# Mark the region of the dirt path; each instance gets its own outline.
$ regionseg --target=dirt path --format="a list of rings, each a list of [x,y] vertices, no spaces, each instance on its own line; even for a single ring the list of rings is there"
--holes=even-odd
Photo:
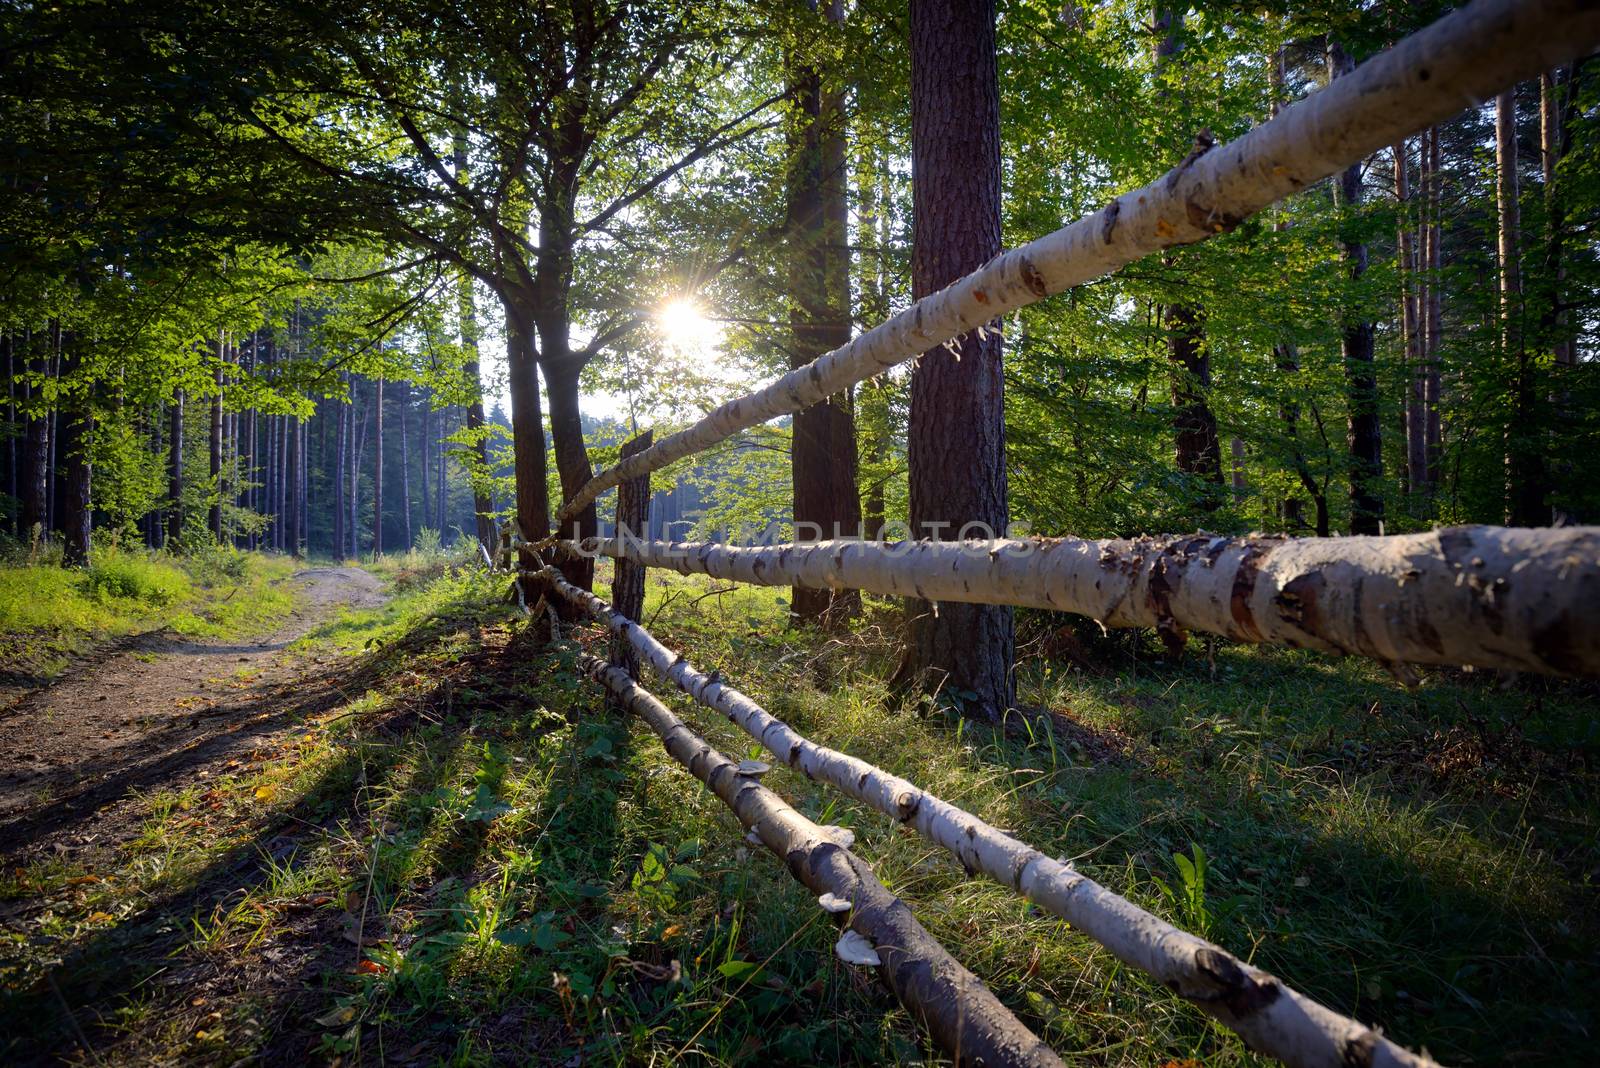
[[[380,582],[365,570],[342,568],[304,568],[288,580],[299,586],[294,612],[274,633],[256,642],[240,644],[187,640],[162,631],[131,638],[98,662],[27,696],[0,714],[0,855],[24,850],[54,829],[78,824],[72,845],[91,845],[99,836],[99,824],[133,792],[185,786],[209,766],[251,748],[259,739],[287,727],[296,711],[296,687],[287,686],[309,665],[284,650],[341,606],[368,607],[383,602]]]

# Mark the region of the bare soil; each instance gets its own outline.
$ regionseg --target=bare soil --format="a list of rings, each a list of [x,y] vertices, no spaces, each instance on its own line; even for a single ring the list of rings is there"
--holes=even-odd
[[[322,687],[296,685],[320,660],[289,656],[286,648],[341,606],[370,607],[383,601],[380,581],[360,568],[304,568],[289,580],[299,586],[294,612],[275,632],[251,643],[231,643],[184,639],[164,629],[126,639],[49,686],[33,691],[0,713],[0,855],[26,853],[60,830],[73,828],[71,846],[105,845],[102,836],[113,836],[121,804],[141,791],[184,786],[215,764],[250,750],[266,737],[291,727]]]

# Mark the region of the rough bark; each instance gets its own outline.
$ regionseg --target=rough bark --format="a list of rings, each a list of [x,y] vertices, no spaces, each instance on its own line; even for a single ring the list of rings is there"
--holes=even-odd
[[[1342,312],[1341,350],[1347,389],[1347,437],[1349,468],[1350,532],[1356,535],[1381,534],[1383,522],[1381,425],[1379,399],[1374,364],[1375,353],[1373,324],[1347,309]],[[1341,211],[1341,247],[1346,276],[1352,287],[1357,286],[1368,268],[1368,249],[1356,234],[1363,189],[1361,161],[1355,160],[1341,172],[1334,186],[1336,202]],[[1355,70],[1354,61],[1339,40],[1329,38],[1327,60],[1330,83],[1350,76]]]
[[[615,521],[615,537],[620,540],[642,539],[648,536],[650,493],[650,476],[646,474],[618,486]],[[612,584],[612,609],[631,619],[641,618],[644,604],[646,567],[624,557],[615,560]],[[629,644],[613,638],[610,653],[610,664],[623,668],[633,680],[638,678],[637,657]],[[648,430],[621,445],[620,456],[627,457],[649,447],[653,438],[652,432]]]
[[[351,407],[348,403],[340,402],[335,405],[336,428],[335,437],[335,457],[332,475],[334,501],[331,536],[332,540],[332,556],[336,561],[342,559],[346,550],[345,524],[347,511],[344,474],[348,444],[348,424]]]
[[[180,387],[175,391],[169,409],[170,415],[168,469],[170,501],[166,529],[166,544],[169,549],[176,549],[181,538],[183,525],[183,493],[184,459],[183,453],[185,393]]]
[[[420,416],[419,443],[419,493],[422,512],[422,526],[443,533],[443,519],[435,521],[430,492],[430,472],[432,440],[432,394],[430,389],[424,388]]]
[[[549,535],[550,527],[547,480],[547,456],[538,384],[538,369],[534,349],[533,326],[526,313],[512,300],[505,303],[510,400],[513,433],[516,517],[525,542],[540,542]],[[537,557],[526,548],[521,554],[521,567],[527,571],[538,566]],[[495,544],[491,530],[490,540],[484,543],[486,549],[493,553]],[[525,589],[525,595],[532,594],[532,590]]]
[[[925,1031],[961,1065],[1061,1065],[1059,1058],[1015,1018],[974,975],[954,959],[917,921],[905,903],[886,889],[864,861],[832,840],[825,829],[807,819],[755,778],[740,774],[738,764],[721,754],[621,670],[591,657],[584,666],[619,702],[642,719],[661,740],[669,754],[714,792],[792,875],[816,895],[830,894],[851,904],[845,923],[872,944],[880,956],[879,977]]]
[[[93,411],[88,384],[63,396],[60,406],[58,461],[63,467],[60,521],[63,538],[62,566],[67,567],[87,567],[90,561],[92,516],[90,439],[93,427]],[[76,350],[81,340],[73,331],[61,331],[60,336],[62,380],[70,379],[81,364],[81,354]]]
[[[460,325],[462,344],[468,355],[464,370],[470,390],[470,399],[465,408],[466,424],[473,440],[470,452],[479,472],[488,473],[487,439],[484,433],[485,415],[483,402],[474,293],[470,276],[463,273],[458,286]],[[475,516],[474,531],[481,546],[492,547],[494,542],[493,504],[481,478],[471,479]],[[439,523],[442,531],[443,518]]]
[[[994,6],[992,0],[914,0],[910,8],[913,199],[913,296],[920,301],[989,261],[999,252],[1001,176]],[[912,376],[908,440],[910,525],[919,536],[953,538],[970,522],[1003,533],[1009,521],[1005,459],[1004,389],[1001,333],[985,327],[987,315],[946,347],[929,347]],[[963,694],[964,707],[981,718],[996,719],[1013,705],[1014,622],[1009,608],[973,605],[938,611],[928,604],[910,602],[907,646],[899,681]]]
[[[374,435],[375,453],[373,490],[374,502],[374,511],[372,527],[372,553],[375,560],[383,555],[384,455],[384,377],[380,375],[376,380],[373,405],[375,421]]]
[[[1192,535],[1109,540],[1021,539],[979,544],[838,542],[813,546],[733,547],[708,543],[653,542],[623,545],[615,539],[598,540],[587,547],[605,556],[625,555],[647,566],[762,585],[842,586],[892,596],[915,595],[942,602],[982,601],[1076,613],[1113,627],[1154,626],[1174,642],[1193,630],[1241,640],[1370,657],[1389,664],[1469,665],[1575,676],[1600,676],[1600,616],[1591,610],[1600,595],[1600,527],[1534,528],[1458,527],[1407,535],[1318,539]]]
[[[220,541],[222,537],[223,451],[223,396],[225,376],[226,352],[225,334],[219,331],[216,343],[213,388],[209,413],[209,463],[210,491],[212,499],[208,514],[208,528],[214,538]]]
[[[1406,368],[1405,429],[1406,453],[1405,471],[1407,487],[1414,501],[1426,499],[1429,494],[1426,448],[1426,379],[1420,323],[1415,246],[1416,222],[1411,203],[1412,192],[1409,173],[1409,148],[1404,139],[1393,146],[1395,189],[1398,211],[1397,250],[1402,348]]]
[[[567,327],[563,324],[558,331],[547,326],[540,329],[541,351],[540,369],[543,373],[550,407],[551,439],[560,483],[564,497],[577,492],[593,476],[582,431],[579,380],[583,364],[573,356],[563,359],[550,355],[545,347],[564,338]],[[592,503],[561,527],[568,535],[590,536],[599,529],[597,513]],[[569,579],[586,589],[592,588],[593,577],[591,561],[568,561],[565,567]]]
[[[408,437],[409,400],[410,392],[409,386],[403,380],[399,385],[398,411],[397,415],[400,433],[400,466],[402,527],[404,539],[403,548],[409,551],[414,543],[411,516],[411,502],[410,463]]]
[[[1515,92],[1507,89],[1496,98],[1496,190],[1498,226],[1497,257],[1499,272],[1499,315],[1503,357],[1510,376],[1512,409],[1506,430],[1505,515],[1507,524],[1534,525],[1547,521],[1549,515],[1544,484],[1542,457],[1544,434],[1538,422],[1535,368],[1522,325],[1522,286],[1518,158]]]
[[[1556,69],[1542,73],[1540,85],[1541,172],[1546,212],[1545,265],[1547,293],[1543,315],[1545,328],[1556,363],[1566,365],[1576,364],[1576,345],[1570,334],[1569,316],[1563,305],[1565,274],[1564,238],[1565,206],[1557,167],[1568,151],[1568,112],[1575,100],[1574,71]]]
[[[788,78],[793,112],[789,133],[786,201],[791,339],[789,366],[796,369],[849,341],[851,334],[846,182],[842,97],[835,88],[825,92],[817,68],[791,58]],[[792,425],[791,464],[794,520],[797,538],[834,538],[859,534],[861,519],[853,406],[849,390],[796,413]],[[836,624],[861,609],[856,592],[797,588],[791,592],[790,617],[797,622]],[[836,0],[826,3],[828,20],[839,23],[844,15]]]
[[[35,406],[27,420],[23,453],[24,468],[20,506],[20,525],[25,539],[49,538],[49,512],[48,479],[51,449],[50,412]],[[55,333],[53,328],[46,333],[32,332],[29,339],[30,355],[29,368],[39,380],[48,376],[52,365],[48,349],[53,346]],[[29,390],[32,398],[37,398],[43,390],[30,383]]]
[[[1441,405],[1442,296],[1443,288],[1441,275],[1442,257],[1442,152],[1438,126],[1433,126],[1427,132],[1428,149],[1426,250],[1427,294],[1425,357],[1427,362],[1425,386],[1427,417],[1426,435],[1428,486],[1437,488],[1441,479],[1442,446]]]
[[[1600,41],[1600,11],[1583,0],[1478,0],[1373,57],[1349,77],[1339,79],[1236,140],[1186,160],[1156,182],[1121,196],[1104,210],[1000,256],[803,369],[793,371],[758,391],[733,399],[689,427],[661,440],[651,449],[595,476],[562,507],[571,516],[625,478],[656,470],[765,421],[800,410],[1010,312],[1164,249],[1229,231],[1249,215],[1409,135],[1458,113],[1463,101],[1484,98],[1517,81],[1591,51]]]
[[[1223,484],[1220,442],[1216,421],[1208,400],[1212,379],[1208,347],[1205,342],[1204,311],[1199,305],[1182,300],[1166,305],[1161,316],[1171,373],[1170,388],[1175,439],[1175,466],[1183,473],[1196,477],[1208,484],[1197,502],[1203,510],[1210,511],[1221,505],[1221,497],[1211,488]],[[1154,12],[1154,75],[1160,83],[1172,58],[1180,52],[1187,4],[1176,7],[1157,2]],[[1209,136],[1203,141],[1196,141],[1195,152],[1210,148]],[[1158,98],[1166,99],[1171,90],[1158,87]],[[1170,267],[1173,261],[1169,255],[1164,262]]]
[[[640,625],[612,612],[596,598],[566,583],[553,569],[545,569],[557,592],[633,643],[652,668],[698,702],[721,713],[767,748],[779,761],[811,779],[826,782],[951,852],[968,872],[982,872],[1068,922],[1124,962],[1143,971],[1240,1034],[1249,1046],[1299,1068],[1347,1068],[1351,1065],[1422,1066],[1434,1063],[1390,1042],[1377,1031],[1330,1010],[1216,946],[1175,928],[1077,872],[1069,862],[1057,861],[909,782],[850,755],[813,743],[716,677],[705,675],[649,635]]]

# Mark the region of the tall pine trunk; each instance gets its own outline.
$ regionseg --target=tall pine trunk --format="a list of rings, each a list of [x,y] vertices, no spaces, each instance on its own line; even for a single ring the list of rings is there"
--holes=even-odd
[[[1351,534],[1380,534],[1383,522],[1381,429],[1379,399],[1374,364],[1374,326],[1355,312],[1345,309],[1340,346],[1345,370],[1348,400],[1347,435],[1350,471]],[[1353,287],[1359,283],[1369,265],[1367,247],[1358,235],[1357,219],[1362,199],[1362,166],[1358,162],[1336,177],[1335,194],[1341,213],[1341,241],[1347,278]],[[1338,40],[1329,38],[1328,63],[1330,81],[1354,71],[1355,63]]]
[[[789,313],[793,342],[790,352],[790,369],[801,367],[851,339],[845,150],[841,93],[834,89],[823,92],[821,75],[814,66],[791,59],[789,80],[794,113],[790,131],[786,232],[789,243]],[[855,432],[850,393],[845,392],[795,414],[792,425],[791,466],[795,535],[798,540],[858,536],[861,524]],[[791,620],[836,623],[860,609],[860,593],[795,587],[791,592]],[[838,0],[827,0],[829,22],[843,21]]]
[[[91,460],[89,452],[93,421],[90,385],[74,390],[70,381],[81,364],[80,337],[73,331],[60,331],[61,362],[59,374],[70,392],[64,391],[60,403],[61,420],[59,424],[61,433],[57,456],[63,470],[60,522],[63,534],[62,566],[67,567],[87,567],[90,561],[91,515]]]
[[[910,11],[913,192],[913,296],[920,299],[983,264],[1001,250],[1001,173],[994,0],[912,0]],[[924,355],[912,376],[909,436],[910,516],[913,536],[949,540],[973,522],[1002,534],[1008,523],[1002,344],[998,331],[963,336],[957,356],[942,346]],[[1014,627],[1012,609],[995,606],[913,603],[902,679],[939,685],[959,695],[968,711],[993,721],[1013,705]]]
[[[401,510],[403,522],[404,549],[409,551],[414,544],[411,511],[411,500],[410,465],[407,424],[408,420],[410,391],[408,385],[403,381],[399,384],[398,417],[400,440]]]
[[[23,459],[24,468],[20,498],[20,527],[24,539],[33,539],[36,527],[41,538],[49,537],[49,481],[51,412],[41,407],[42,387],[30,381],[28,388],[29,399],[34,401],[26,426]],[[55,329],[53,325],[48,332],[29,332],[30,357],[28,362],[33,375],[40,379],[47,378],[53,365],[49,354],[54,342]]]
[[[1443,176],[1440,130],[1436,125],[1426,133],[1427,154],[1425,258],[1427,292],[1425,322],[1427,483],[1434,491],[1440,485],[1442,465],[1441,370],[1443,317],[1442,243],[1443,236],[1442,217]]]
[[[181,537],[183,525],[184,456],[184,411],[185,395],[183,389],[177,388],[169,408],[168,453],[168,495],[170,499],[168,508],[165,537],[165,545],[172,550],[176,550]]]
[[[372,554],[375,560],[383,554],[384,429],[384,377],[380,375],[375,381],[374,410],[374,440],[375,454],[373,490],[374,510],[372,529]]]
[[[430,494],[430,472],[432,437],[432,394],[430,389],[424,389],[421,403],[419,442],[419,494],[421,502],[423,527],[443,533],[443,519],[435,519]]]
[[[1426,448],[1426,382],[1417,278],[1416,250],[1414,241],[1416,220],[1411,201],[1412,190],[1409,178],[1409,151],[1406,141],[1400,141],[1393,148],[1398,221],[1397,248],[1402,346],[1406,371],[1405,421],[1406,460],[1405,467],[1407,486],[1413,501],[1413,514],[1426,515],[1429,494]]]
[[[1543,525],[1549,518],[1543,483],[1542,451],[1545,437],[1537,419],[1535,370],[1523,328],[1518,155],[1515,89],[1500,93],[1496,101],[1496,139],[1499,296],[1499,312],[1503,358],[1511,380],[1512,407],[1506,433],[1506,476],[1505,519],[1508,525],[1523,526]]]
[[[225,377],[226,349],[225,332],[219,330],[215,348],[216,364],[214,370],[213,384],[214,388],[210,404],[209,461],[210,490],[212,501],[208,517],[208,527],[214,539],[222,540],[223,451],[223,394]]]

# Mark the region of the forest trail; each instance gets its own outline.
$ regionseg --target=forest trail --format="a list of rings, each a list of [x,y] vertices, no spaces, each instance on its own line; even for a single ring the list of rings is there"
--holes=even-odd
[[[18,853],[58,830],[76,829],[68,838],[76,846],[109,844],[100,837],[117,838],[120,803],[140,793],[185,786],[210,776],[214,768],[253,749],[266,737],[295,726],[305,700],[325,688],[304,686],[303,674],[320,662],[287,655],[288,646],[342,607],[372,607],[386,599],[378,579],[357,567],[317,567],[298,570],[288,581],[297,587],[295,608],[278,629],[254,642],[232,643],[181,638],[164,629],[133,636],[54,684],[34,690],[0,713],[0,853]]]

